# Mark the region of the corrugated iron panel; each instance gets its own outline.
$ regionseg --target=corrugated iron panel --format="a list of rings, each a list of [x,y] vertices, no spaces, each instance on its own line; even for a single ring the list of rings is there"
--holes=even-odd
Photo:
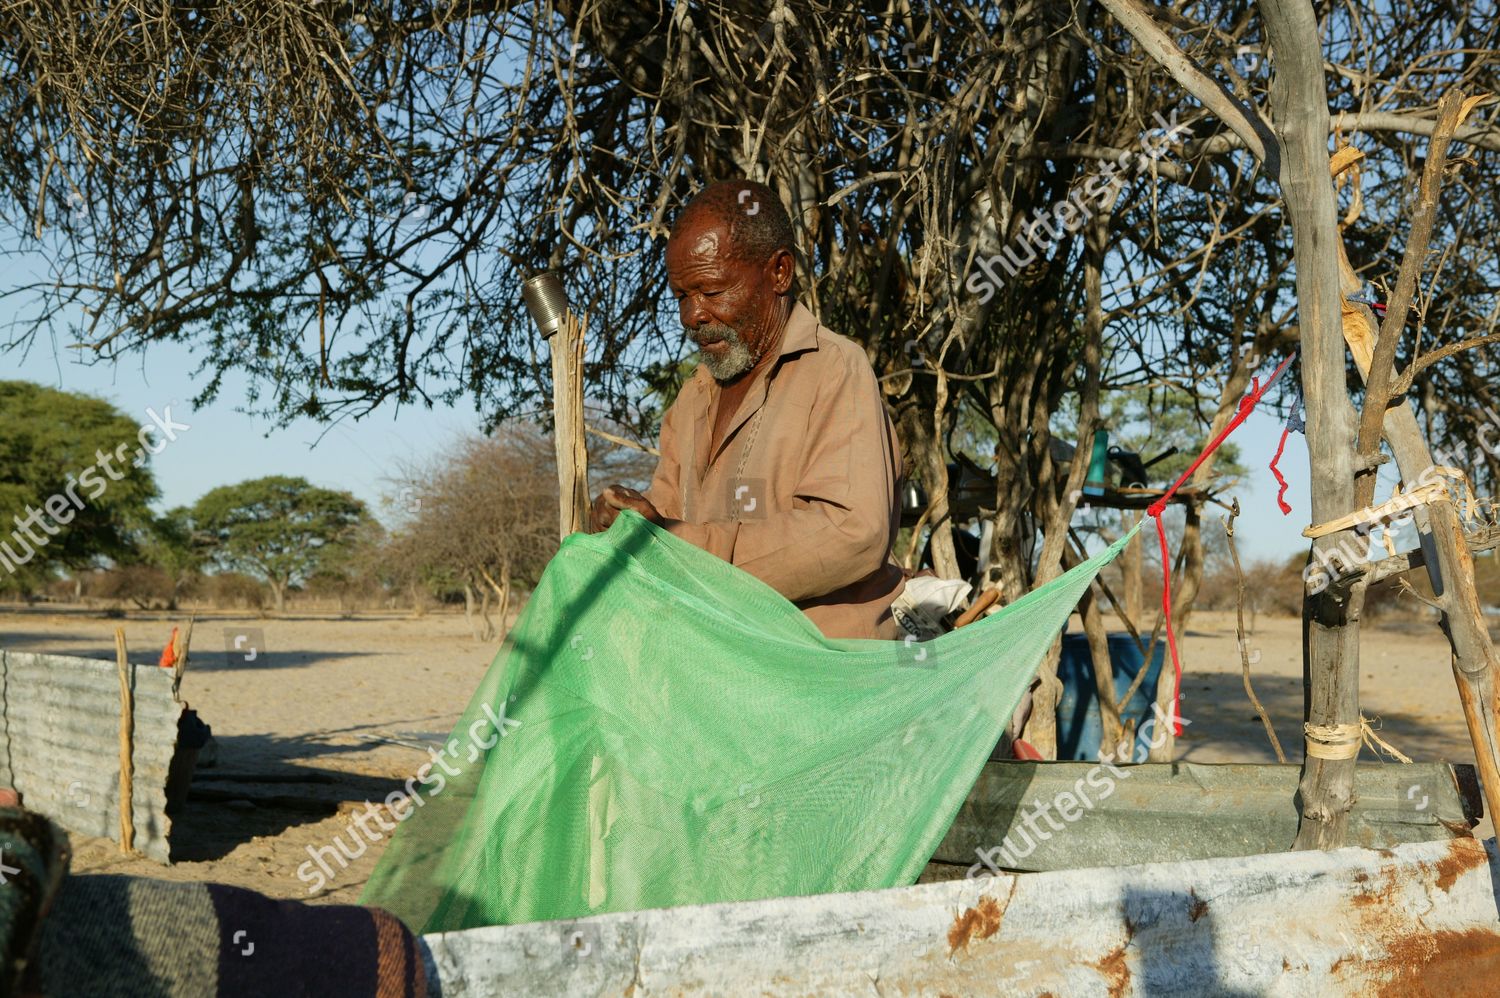
[[[1493,840],[1453,839],[1376,851],[1357,848],[952,881],[883,891],[666,909],[424,936],[431,992],[450,998],[496,995],[850,995],[1179,996],[1226,995],[1327,996],[1486,993],[1500,964],[1500,914],[1491,877],[1497,866]]]
[[[988,763],[932,859],[968,867],[979,860],[976,850],[1011,844],[1010,861],[996,864],[1007,869],[1039,871],[1125,865],[1164,855],[1183,860],[1255,855],[1287,849],[1296,837],[1298,817],[1295,801],[1300,770],[1297,765],[1164,763],[1117,767],[1119,771],[1086,762],[995,762]],[[1360,764],[1355,781],[1357,799],[1350,816],[1346,843],[1372,848],[1453,838],[1452,828],[1470,828],[1482,812],[1478,794],[1461,793],[1454,767],[1442,763],[1394,764]],[[1476,782],[1471,766],[1456,767],[1470,785]],[[1075,816],[1071,822],[1059,819],[1058,803]]]
[[[0,651],[0,777],[21,793],[26,807],[46,815],[71,832],[119,840],[119,720],[121,708],[117,665],[113,662],[62,656]],[[134,716],[132,808],[135,846],[143,855],[168,864],[170,821],[165,812],[167,776],[177,745],[179,719],[184,707],[173,695],[170,672],[154,666],[133,665]]]

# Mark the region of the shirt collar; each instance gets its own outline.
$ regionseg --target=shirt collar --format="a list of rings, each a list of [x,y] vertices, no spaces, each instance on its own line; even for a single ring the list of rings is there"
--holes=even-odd
[[[819,323],[815,316],[801,302],[795,302],[784,329],[779,356],[783,358],[805,351],[814,351],[818,350],[817,333]]]

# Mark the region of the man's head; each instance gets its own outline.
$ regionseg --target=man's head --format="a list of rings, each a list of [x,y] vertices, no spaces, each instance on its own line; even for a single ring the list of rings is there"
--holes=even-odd
[[[777,342],[792,307],[790,294],[795,272],[790,221],[777,196],[764,184],[746,180],[729,180],[710,185],[692,199],[677,218],[668,240],[666,261],[670,288],[677,300],[684,331],[700,348],[703,363],[717,380],[727,383],[745,373]]]

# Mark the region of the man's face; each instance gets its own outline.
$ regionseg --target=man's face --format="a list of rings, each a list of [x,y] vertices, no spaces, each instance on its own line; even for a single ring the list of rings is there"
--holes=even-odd
[[[728,383],[753,367],[776,337],[777,291],[773,277],[773,260],[757,264],[734,257],[725,226],[701,213],[684,219],[668,242],[666,259],[669,285],[679,305],[679,316],[687,336],[698,345],[702,361],[716,380]]]

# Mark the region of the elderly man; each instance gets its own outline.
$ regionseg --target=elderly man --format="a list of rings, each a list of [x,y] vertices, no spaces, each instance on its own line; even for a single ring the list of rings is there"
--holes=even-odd
[[[797,605],[827,637],[896,638],[900,633],[889,609],[904,580],[889,554],[899,525],[900,455],[872,368],[861,347],[824,327],[793,295],[795,268],[791,222],[775,194],[766,185],[737,179],[708,186],[685,207],[672,229],[666,251],[667,273],[685,333],[700,349],[700,364],[662,420],[659,465],[645,494],[614,484],[591,507],[591,529],[605,530],[623,508],[634,510],[672,533],[758,577]]]

